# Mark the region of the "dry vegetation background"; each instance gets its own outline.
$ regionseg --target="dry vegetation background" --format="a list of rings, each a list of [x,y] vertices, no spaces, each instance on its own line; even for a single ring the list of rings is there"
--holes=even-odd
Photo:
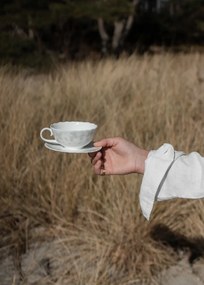
[[[202,69],[204,61],[204,55],[199,53],[181,54],[166,54],[151,56],[134,56],[117,60],[110,59],[94,62],[90,61],[64,66],[49,74],[31,75],[25,71],[13,71],[6,67],[0,69],[0,196],[0,229],[1,263],[10,256],[14,266],[12,277],[9,272],[7,284],[60,284],[118,285],[137,284],[142,281],[156,282],[157,275],[164,267],[177,262],[180,250],[188,250],[192,259],[202,256],[204,240],[204,200],[177,200],[157,203],[150,222],[146,221],[141,213],[138,201],[138,195],[142,176],[137,175],[100,177],[93,175],[89,157],[85,154],[66,154],[53,152],[46,149],[39,137],[40,129],[60,120],[87,120],[98,124],[96,139],[114,136],[122,136],[142,147],[149,149],[157,148],[165,142],[172,143],[177,150],[204,152],[204,98]]]

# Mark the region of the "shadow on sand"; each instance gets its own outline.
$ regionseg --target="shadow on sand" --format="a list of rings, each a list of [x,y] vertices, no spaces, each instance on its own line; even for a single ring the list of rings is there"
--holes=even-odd
[[[173,231],[167,227],[168,226],[161,224],[157,224],[152,230],[150,234],[153,239],[154,240],[161,243],[165,246],[170,247],[175,251],[177,252],[181,250],[189,251],[189,263],[191,264],[197,259],[204,257],[204,238],[202,237],[193,238],[189,238],[183,235]]]

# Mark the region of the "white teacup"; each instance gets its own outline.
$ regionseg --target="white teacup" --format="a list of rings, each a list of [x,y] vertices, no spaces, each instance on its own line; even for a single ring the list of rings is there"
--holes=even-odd
[[[60,144],[65,147],[74,148],[81,148],[89,144],[93,139],[97,126],[97,125],[89,122],[67,121],[63,122],[60,122],[51,124],[50,128],[43,128],[40,133],[40,136],[43,141],[46,142],[54,144]],[[51,136],[54,136],[54,139],[47,139],[43,137],[43,132],[47,130],[48,131],[49,131]]]

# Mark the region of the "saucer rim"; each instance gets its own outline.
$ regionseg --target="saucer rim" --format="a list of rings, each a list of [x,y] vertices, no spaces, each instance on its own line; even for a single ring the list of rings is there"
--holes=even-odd
[[[90,147],[86,146],[82,148],[65,147],[59,144],[54,144],[46,142],[44,145],[47,149],[58,152],[67,153],[90,153],[100,151],[102,147],[88,146]],[[55,148],[58,147],[58,149]]]

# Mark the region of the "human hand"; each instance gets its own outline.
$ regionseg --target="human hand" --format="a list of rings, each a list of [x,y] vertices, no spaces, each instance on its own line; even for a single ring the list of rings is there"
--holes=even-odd
[[[108,175],[115,174],[124,174],[137,173],[144,174],[144,166],[148,153],[146,150],[139,148],[134,144],[120,137],[110,138],[104,139],[94,143],[94,146],[101,146],[102,148],[99,152],[95,153],[90,153],[91,160],[95,174],[102,175],[106,174]]]

